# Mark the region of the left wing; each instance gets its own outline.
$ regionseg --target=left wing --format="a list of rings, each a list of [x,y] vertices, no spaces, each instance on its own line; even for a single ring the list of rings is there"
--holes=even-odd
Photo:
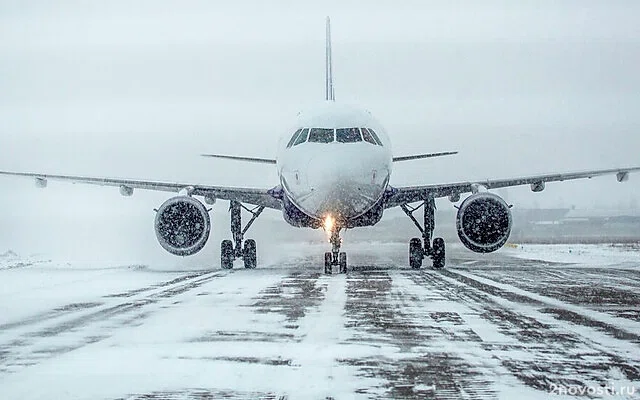
[[[539,175],[516,178],[490,180],[471,182],[464,182],[404,187],[392,188],[387,198],[385,208],[391,208],[404,204],[426,200],[430,198],[434,198],[450,196],[454,197],[463,193],[476,192],[479,188],[494,189],[515,186],[530,184],[535,192],[543,190],[545,182],[552,182],[588,178],[605,175],[611,175],[615,174],[618,181],[622,182],[627,180],[629,172],[640,171],[640,167],[632,167],[628,168],[608,169],[567,173]]]
[[[0,175],[30,177],[35,179],[38,186],[45,187],[48,180],[66,181],[76,183],[90,184],[104,186],[119,186],[122,194],[131,194],[133,189],[139,189],[169,192],[177,192],[186,191],[189,195],[204,196],[214,199],[233,200],[274,209],[281,209],[281,203],[278,195],[279,191],[277,187],[273,189],[264,189],[229,187],[200,185],[187,183],[176,183],[140,180],[60,175],[0,171]]]

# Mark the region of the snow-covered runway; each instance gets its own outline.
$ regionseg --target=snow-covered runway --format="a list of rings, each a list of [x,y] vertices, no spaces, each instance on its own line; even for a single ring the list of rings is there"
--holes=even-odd
[[[319,249],[310,245],[307,255],[255,269],[159,271],[143,266],[79,269],[5,255],[0,272],[0,397],[8,399],[209,399],[269,398],[316,399],[336,398],[562,398],[562,394],[607,397],[612,389],[630,398],[640,397],[640,252],[637,248],[537,246],[509,249],[484,257],[451,247],[447,269],[413,271],[406,266],[405,245],[379,245],[374,255],[363,245],[348,249],[353,270],[347,275],[322,275]]]

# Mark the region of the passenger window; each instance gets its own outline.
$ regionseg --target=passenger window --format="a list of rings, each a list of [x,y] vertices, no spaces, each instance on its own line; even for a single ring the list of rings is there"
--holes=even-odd
[[[302,130],[302,131],[298,136],[295,142],[294,141],[294,146],[302,143],[306,142],[308,137],[309,132],[309,128],[306,128]]]
[[[334,129],[316,128],[311,128],[309,135],[309,142],[325,143],[329,143],[334,141]]]
[[[362,139],[359,128],[341,128],[336,130],[336,142],[347,143],[359,142],[363,140]]]
[[[371,134],[378,145],[383,146],[383,145],[379,138],[373,129],[369,128],[368,129],[368,130]]]
[[[362,128],[362,134],[364,141],[375,145],[377,144],[374,139],[370,132],[365,128]]]
[[[302,128],[300,129],[298,129],[293,135],[286,147],[288,148],[292,147],[293,144],[298,136],[302,130]]]

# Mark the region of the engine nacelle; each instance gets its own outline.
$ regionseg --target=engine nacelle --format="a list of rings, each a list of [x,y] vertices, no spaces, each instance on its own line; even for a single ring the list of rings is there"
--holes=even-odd
[[[509,237],[512,225],[512,218],[510,208],[502,198],[492,193],[486,192],[471,195],[465,199],[458,210],[456,223],[458,235],[463,244],[469,249],[478,253],[489,253],[498,250],[505,244]]]
[[[210,217],[208,212],[204,205],[196,199],[188,196],[176,196],[164,202],[157,211],[155,219],[155,230],[157,238],[161,246],[170,253],[175,255],[182,256],[192,255],[200,251],[205,245],[208,239],[211,228]]]

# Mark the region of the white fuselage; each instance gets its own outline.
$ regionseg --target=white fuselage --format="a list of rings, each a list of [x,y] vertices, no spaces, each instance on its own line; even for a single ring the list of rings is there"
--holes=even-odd
[[[327,101],[312,110],[299,113],[296,126],[281,139],[277,159],[277,169],[281,184],[288,199],[303,212],[314,219],[323,220],[329,216],[339,221],[357,218],[378,204],[387,187],[392,169],[392,156],[390,140],[381,125],[366,111],[331,101]],[[308,135],[299,140],[297,144],[291,144],[292,136],[300,129],[308,131],[297,136]],[[320,136],[317,132],[322,132],[323,140],[317,141]],[[376,137],[372,142],[370,133]]]

